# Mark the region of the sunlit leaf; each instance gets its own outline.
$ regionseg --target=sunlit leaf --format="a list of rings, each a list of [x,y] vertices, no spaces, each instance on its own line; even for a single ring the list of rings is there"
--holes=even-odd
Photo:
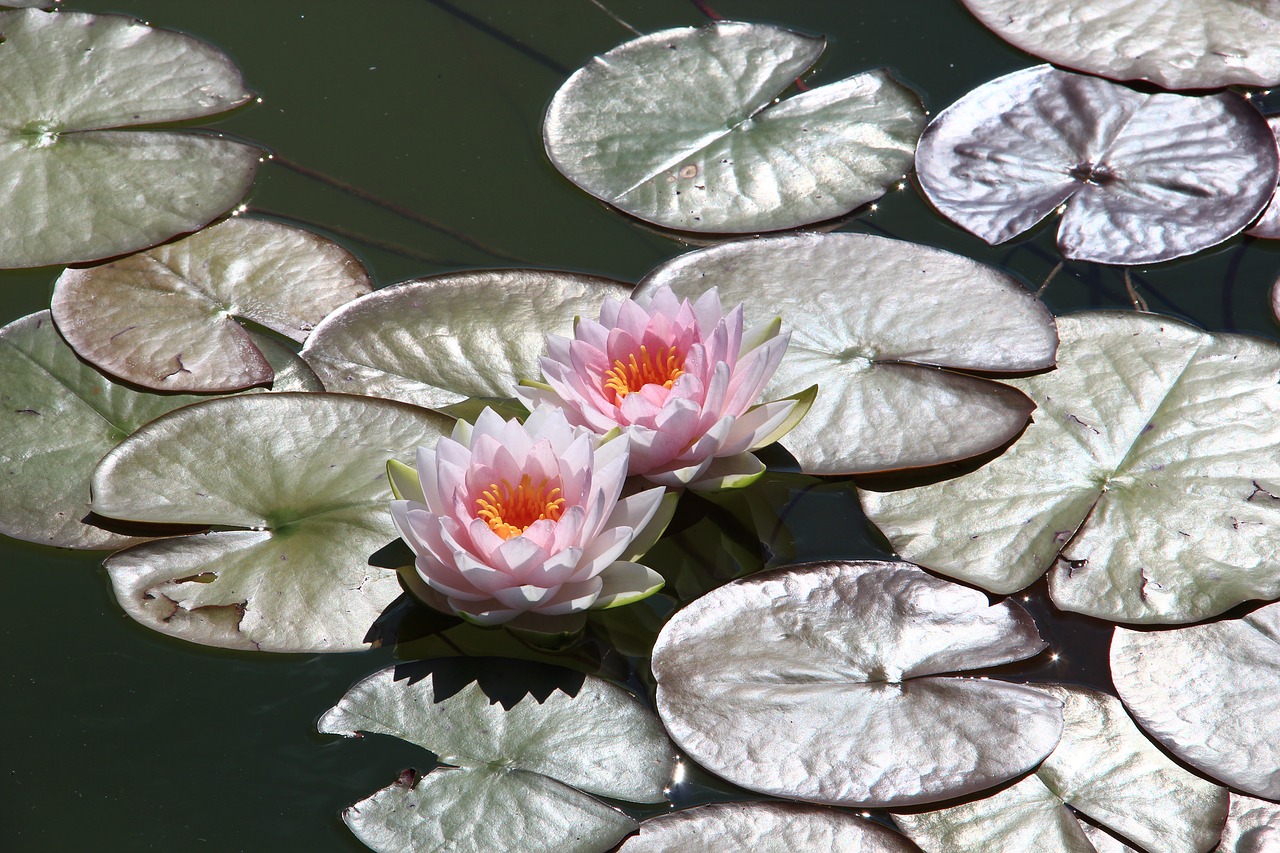
[[[385,475],[387,459],[412,460],[418,444],[432,445],[453,423],[445,416],[390,401],[330,394],[273,394],[220,398],[181,409],[144,427],[105,457],[93,475],[93,510],[101,515],[135,521],[191,523],[221,528],[208,534],[148,542],[115,554],[106,563],[118,601],[130,615],[148,627],[203,644],[270,651],[345,651],[365,648],[365,635],[382,610],[402,592],[395,571],[370,566],[369,556],[397,537],[388,511],[392,495]]]
[[[839,216],[880,196],[907,172],[925,117],[917,96],[880,69],[776,100],[821,55],[826,41],[771,25],[720,22],[703,27],[667,30],[632,40],[596,58],[569,78],[553,98],[545,120],[544,137],[551,161],[571,180],[591,194],[638,218],[680,230],[710,232],[756,232],[790,228]]]
[[[1157,4],[1125,0],[964,0],[965,5],[987,26],[1014,45],[1051,62],[1111,78],[1148,80],[1169,89],[1211,89],[1229,85],[1272,86],[1280,82],[1280,47],[1274,35],[1280,28],[1280,7],[1265,0],[1163,0]]]
[[[81,522],[90,510],[90,475],[101,457],[148,421],[174,409],[205,398],[147,393],[112,381],[80,360],[59,335],[47,310],[15,321],[0,331],[0,497],[0,534],[64,548],[103,549],[121,547],[139,540]],[[320,384],[306,365],[284,346],[260,335],[253,338],[276,370],[275,390],[320,391]]]
[[[660,632],[652,657],[659,712],[672,738],[700,765],[742,787],[784,797],[838,805],[892,806],[930,802],[973,793],[1021,774],[1038,764],[1056,746],[1062,727],[1061,701],[1033,688],[994,680],[944,677],[946,673],[998,665],[1032,656],[1045,647],[1030,616],[1009,601],[992,607],[982,593],[933,577],[906,563],[831,562],[792,567],[750,576],[718,588],[680,610]]]
[[[1275,803],[1243,796],[1238,794],[1232,794],[1228,819],[1223,831],[1217,853],[1263,853],[1272,849],[1280,849],[1280,806]]]
[[[1031,776],[992,796],[938,811],[895,816],[895,820],[913,840],[930,853],[986,853],[990,851],[1092,851],[1092,827],[1081,827],[1066,805],[1148,849],[1176,853],[1204,853],[1214,847],[1227,813],[1229,792],[1178,767],[1136,728],[1116,698],[1087,688],[1062,685],[1036,685],[1062,701],[1065,725],[1059,745]],[[1109,850],[1117,849],[1117,842],[1100,833],[1096,838]]]
[[[1127,265],[1157,262],[1193,253],[1236,235],[1260,214],[1276,188],[1278,149],[1264,118],[1250,102],[1231,92],[1205,96],[1144,93],[1103,80],[1041,66],[1015,72],[978,87],[938,115],[921,138],[915,161],[922,190],[943,215],[992,244],[1008,241],[1065,204],[1057,242],[1066,258]]]
[[[721,853],[728,850],[747,851],[754,853],[794,853],[798,851],[857,851],[861,853],[912,853],[917,848],[901,836],[882,826],[846,812],[818,806],[763,801],[746,803],[714,803],[658,816],[642,822],[639,834],[628,839],[619,849],[619,853]]]
[[[0,13],[4,41],[0,48],[0,206],[7,212],[0,239],[0,267],[25,267],[93,260],[140,249],[203,226],[236,204],[250,185],[262,152],[256,147],[205,134],[113,129],[185,120],[217,114],[251,99],[232,60],[211,46],[187,35],[155,29],[127,17],[29,9]]]
[[[343,819],[362,842],[378,851],[437,850],[605,851],[635,828],[635,821],[585,793],[636,802],[661,802],[674,766],[674,753],[656,718],[623,689],[589,676],[574,696],[554,691],[541,702],[527,696],[508,710],[493,703],[474,682],[448,698],[437,699],[433,676],[397,680],[394,668],[381,671],[356,685],[318,723],[320,732],[353,736],[362,731],[397,736],[434,753],[443,765],[410,786],[395,784],[348,808]]]
[[[245,319],[299,342],[331,311],[372,289],[361,262],[340,246],[312,233],[266,220],[232,218],[187,238],[98,267],[66,270],[55,284],[51,310],[60,331],[80,356],[125,381],[156,390],[207,392],[230,391],[270,382],[274,374],[270,365],[235,318]]]
[[[782,442],[806,472],[820,474],[857,473],[930,465],[966,458],[996,448],[1021,431],[1033,406],[1024,395],[1003,384],[938,368],[1000,372],[1028,371],[1053,366],[1057,340],[1053,317],[1010,275],[942,250],[861,234],[804,234],[737,242],[682,255],[652,271],[637,288],[638,295],[668,284],[681,296],[692,297],[714,286],[726,306],[742,302],[749,325],[781,317],[783,331],[792,334],[788,352],[764,395],[767,400],[789,395],[818,383],[818,397],[808,414]]]
[[[1144,853],[1144,851],[1130,846],[1101,827],[1085,822],[1080,822],[1081,829],[1096,853]]]
[[[1057,371],[1010,381],[1039,404],[1032,425],[1006,453],[962,477],[892,492],[860,491],[864,509],[901,557],[1000,594],[1022,589],[1051,567],[1049,587],[1057,607],[1115,621],[1139,623],[1189,622],[1215,615],[1247,599],[1280,597],[1280,498],[1280,412],[1280,345],[1244,336],[1210,335],[1171,318],[1127,312],[1093,312],[1058,318],[1062,340]]]
[[[532,270],[490,270],[441,275],[386,288],[351,303],[329,316],[310,336],[302,354],[330,390],[378,396],[424,406],[439,407],[471,397],[511,397],[518,380],[541,376],[539,357],[544,354],[546,334],[571,335],[575,316],[598,316],[600,306],[607,298],[626,299],[631,287],[608,279],[578,274]]]
[[[1280,690],[1280,604],[1271,604],[1240,618],[1158,632],[1117,629],[1111,647],[1111,674],[1120,697],[1139,724],[1179,759],[1240,791],[1271,799],[1280,799]]]

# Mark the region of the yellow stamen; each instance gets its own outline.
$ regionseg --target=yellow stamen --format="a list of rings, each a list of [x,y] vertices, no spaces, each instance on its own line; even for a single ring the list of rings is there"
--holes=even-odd
[[[554,521],[559,520],[563,510],[564,498],[560,497],[561,489],[557,487],[548,489],[549,481],[545,479],[535,487],[529,474],[524,474],[514,489],[507,480],[492,484],[475,500],[476,517],[484,520],[492,530],[505,540],[520,535],[536,521],[547,519]]]
[[[656,357],[651,359],[646,346],[640,346],[638,354],[632,353],[626,363],[620,359],[615,360],[612,368],[604,374],[603,389],[607,398],[616,403],[629,394],[651,384],[670,389],[677,378],[683,374],[684,357],[671,347],[664,347],[658,351]]]

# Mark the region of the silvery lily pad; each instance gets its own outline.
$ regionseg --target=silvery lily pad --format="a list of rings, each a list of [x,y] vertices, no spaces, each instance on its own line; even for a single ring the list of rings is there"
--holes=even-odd
[[[734,784],[767,794],[834,805],[893,806],[931,802],[972,793],[1010,779],[1036,766],[1057,744],[1062,724],[1060,700],[1029,687],[995,680],[949,677],[944,674],[998,665],[1032,656],[1045,647],[1029,614],[1010,602],[989,606],[984,594],[931,576],[908,563],[832,562],[785,568],[734,581],[690,603],[665,625],[654,647],[652,663],[659,712],[669,733],[691,758]]]
[[[926,119],[918,97],[883,70],[868,72],[778,101],[779,96],[821,55],[826,41],[771,25],[721,22],[702,27],[666,30],[630,41],[596,58],[569,78],[552,100],[543,127],[547,153],[557,168],[582,189],[635,217],[670,228],[701,232],[757,232],[790,228],[840,216],[880,196],[909,170],[914,146]]]
[[[938,811],[895,816],[896,821],[922,849],[939,853],[984,853],[997,850],[1092,851],[1097,846],[1089,841],[1093,828],[1080,825],[1066,805],[1145,848],[1170,853],[1204,853],[1216,845],[1228,808],[1228,791],[1181,768],[1168,758],[1137,729],[1117,699],[1089,688],[1061,685],[1037,685],[1063,702],[1065,725],[1060,744],[1032,775],[995,795]],[[1099,832],[1094,838],[1107,849],[1126,849],[1117,840]]]
[[[1278,158],[1275,138],[1255,106],[1232,92],[1203,96],[1144,93],[1104,80],[1040,66],[1012,73],[975,89],[938,115],[924,132],[915,159],[921,187],[940,213],[993,245],[1013,238],[1065,204],[1057,244],[1066,258],[1127,265],[1152,263],[1191,254],[1238,234],[1260,214],[1275,190]]]
[[[587,794],[637,802],[661,802],[674,766],[674,753],[656,718],[623,689],[589,676],[574,697],[556,691],[540,702],[527,696],[508,710],[491,702],[474,682],[448,698],[437,699],[433,678],[396,680],[395,669],[386,669],[357,684],[318,723],[319,731],[351,737],[362,731],[397,736],[434,753],[442,765],[410,784],[393,784],[345,810],[342,818],[361,841],[379,851],[430,850],[506,850],[596,853],[610,848],[637,826],[631,818]]]
[[[0,240],[0,267],[25,267],[87,261],[138,250],[203,226],[233,206],[249,187],[262,153],[258,148],[205,134],[117,129],[211,116],[247,102],[251,96],[232,60],[211,46],[185,34],[155,29],[127,17],[27,9],[0,13],[0,27],[5,39],[0,55],[0,206],[7,212]]]
[[[1211,89],[1230,85],[1273,86],[1280,82],[1280,8],[1273,2],[1250,0],[1165,0],[1156,4],[1123,0],[964,0],[965,5],[988,27],[1014,45],[1051,62],[1113,79],[1149,81],[1169,89]]]
[[[1238,794],[1232,794],[1229,815],[1221,837],[1217,853],[1262,853],[1274,849],[1280,849],[1280,806],[1275,803],[1243,796]]]
[[[605,299],[626,299],[631,293],[630,286],[595,276],[533,270],[493,270],[448,274],[409,282],[383,289],[346,305],[315,328],[301,353],[329,389],[399,400],[421,406],[441,407],[472,397],[511,397],[519,379],[541,375],[539,357],[544,353],[546,334],[571,335],[575,316],[597,316]]]
[[[1273,193],[1270,203],[1260,218],[1245,232],[1251,236],[1272,239],[1280,239],[1280,205],[1275,201],[1280,195],[1280,188],[1277,188]],[[1268,125],[1274,136],[1280,129],[1280,116],[1274,116],[1267,119]]]
[[[1008,274],[942,250],[863,234],[797,234],[731,243],[679,256],[655,269],[637,286],[638,295],[668,284],[680,296],[693,297],[714,286],[726,307],[742,302],[748,324],[781,317],[783,331],[792,333],[788,351],[763,397],[768,400],[790,395],[818,383],[818,397],[803,421],[781,441],[808,474],[860,473],[931,465],[970,457],[1000,446],[1023,429],[1034,404],[1010,386],[940,368],[994,372],[1030,371],[1053,366],[1057,340],[1053,318],[1045,307]]]
[[[144,427],[106,456],[93,475],[93,510],[101,515],[135,521],[188,523],[218,527],[213,533],[148,542],[114,554],[106,563],[117,598],[129,615],[153,629],[206,645],[269,651],[345,651],[365,648],[367,632],[382,610],[402,593],[395,571],[370,566],[370,556],[397,537],[388,511],[392,495],[385,476],[387,459],[410,462],[419,444],[432,444],[453,426],[450,418],[400,403],[345,395],[288,393],[218,398],[181,409]]]
[[[969,474],[930,485],[888,492],[860,491],[864,509],[903,558],[1000,594],[1024,588],[1052,566],[1049,581],[1052,598],[1059,608],[1115,621],[1139,623],[1191,622],[1215,615],[1245,600],[1280,597],[1280,498],[1280,416],[1280,345],[1240,335],[1210,335],[1171,318],[1127,312],[1090,312],[1057,319],[1062,340],[1057,371],[1010,381],[1039,404],[1032,424],[1007,452]]]
[[[273,370],[248,333],[234,318],[243,318],[299,342],[332,310],[371,291],[370,279],[358,259],[337,244],[309,232],[265,220],[232,218],[183,239],[98,267],[66,270],[55,284],[51,310],[60,331],[79,355],[111,374],[143,387],[166,391],[224,392],[272,382]]]
[[[1240,618],[1158,632],[1117,629],[1111,647],[1111,671],[1118,694],[1138,723],[1179,759],[1240,791],[1271,799],[1280,799],[1280,690],[1280,604],[1269,605]]]
[[[118,548],[139,540],[116,533],[80,521],[90,512],[90,475],[101,457],[149,420],[203,398],[146,393],[112,381],[80,360],[59,335],[47,310],[15,321],[0,331],[0,499],[0,533],[29,541],[66,548],[95,549]],[[305,364],[286,348],[262,335],[254,339],[276,370],[275,390],[320,391],[320,384]]]
[[[918,849],[903,837],[882,826],[844,811],[819,806],[763,801],[714,803],[658,816],[641,823],[639,833],[625,841],[618,849],[618,853],[720,853],[727,850],[751,851],[755,853],[794,853],[798,851],[857,851],[861,853],[913,853]]]

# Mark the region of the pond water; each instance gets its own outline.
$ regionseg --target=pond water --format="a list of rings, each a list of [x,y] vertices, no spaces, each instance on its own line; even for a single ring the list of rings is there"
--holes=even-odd
[[[541,121],[547,102],[569,71],[632,35],[590,0],[383,0],[358,4],[336,0],[85,0],[73,8],[93,12],[119,12],[197,35],[228,51],[263,100],[216,122],[217,129],[270,147],[277,158],[262,167],[247,202],[252,212],[319,229],[359,254],[380,285],[454,269],[518,265],[583,271],[631,281],[690,246],[603,207],[560,176],[542,153]],[[134,623],[116,606],[98,554],[64,552],[0,538],[0,587],[10,611],[0,627],[5,653],[0,723],[5,733],[0,784],[0,847],[23,851],[62,851],[91,841],[97,850],[363,850],[338,819],[342,808],[392,781],[404,766],[428,767],[424,754],[390,737],[347,742],[314,733],[315,720],[358,680],[394,662],[450,655],[514,655],[551,661],[557,657],[475,629],[348,655],[254,655],[211,650],[164,637]],[[954,0],[918,0],[890,13],[880,4],[827,0],[782,4],[768,0],[602,0],[609,10],[642,32],[705,22],[705,4],[727,19],[772,22],[827,36],[830,44],[813,82],[831,82],[871,67],[887,66],[936,112],[981,82],[1036,63],[983,29]],[[743,496],[714,505],[688,499],[653,564],[670,577],[668,591],[685,599],[769,561],[883,556],[847,482],[823,482],[782,472]],[[1277,247],[1239,238],[1187,260],[1134,271],[1134,281],[1153,309],[1208,328],[1280,337],[1267,297],[1280,265]],[[1011,270],[1036,288],[1060,259],[1045,227],[995,249],[946,223],[908,186],[837,227],[939,246]],[[1110,690],[1105,657],[1109,626],[1055,612],[1037,585],[1028,603],[1060,659],[1019,669],[1030,678],[1076,681]],[[606,638],[628,651],[656,629],[674,600],[662,597],[634,613],[599,620],[589,641],[561,657],[565,664],[646,685],[644,666],[609,649]],[[1055,313],[1129,305],[1119,269],[1073,262],[1056,275],[1044,298]],[[2,322],[46,308],[58,268],[0,274]],[[732,787],[700,776],[674,792],[679,806],[724,796]],[[389,629],[407,638],[431,631],[433,619],[411,612]],[[378,207],[351,187],[388,202]]]

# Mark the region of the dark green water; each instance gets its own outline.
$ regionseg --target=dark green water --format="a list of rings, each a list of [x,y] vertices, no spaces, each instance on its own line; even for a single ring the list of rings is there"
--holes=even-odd
[[[468,237],[468,241],[411,221],[274,162],[263,167],[247,203],[256,211],[319,227],[361,255],[380,284],[465,267],[526,265],[593,272],[633,281],[686,246],[606,209],[561,178],[544,158],[540,128],[544,106],[568,72],[631,35],[588,0],[282,0],[97,0],[73,5],[90,12],[122,12],[203,37],[229,52],[264,100],[219,122],[218,129],[264,144],[284,160],[356,186]],[[338,820],[340,809],[391,782],[402,767],[430,765],[424,753],[387,737],[345,742],[314,734],[314,721],[357,680],[395,661],[450,652],[428,641],[356,655],[236,655],[172,641],[135,624],[115,605],[98,555],[61,552],[0,538],[0,581],[7,612],[0,631],[5,650],[0,708],[0,849],[19,851],[253,850],[363,850]],[[830,82],[873,66],[886,65],[918,90],[934,113],[979,83],[1034,62],[984,31],[954,0],[911,0],[890,14],[850,0],[710,0],[724,18],[775,22],[830,37],[829,51],[813,83]],[[1187,261],[1134,271],[1152,309],[1191,319],[1204,327],[1278,336],[1267,295],[1280,263],[1276,248],[1239,239]],[[824,484],[791,501],[812,481],[781,476],[760,493],[767,520],[759,535],[788,559],[875,555],[848,484]],[[1059,260],[1049,231],[994,249],[945,223],[909,188],[840,226],[939,246],[1011,269],[1036,286]],[[742,510],[700,520],[697,504],[683,508],[680,533],[661,551],[682,595],[759,565],[750,531],[732,530]],[[1064,664],[1035,676],[1105,683],[1104,634],[1084,619],[1048,621],[1043,606],[1035,611]],[[1057,312],[1128,304],[1118,270],[1074,263],[1056,277],[1045,298]],[[689,0],[604,0],[611,10],[643,32],[706,21]],[[3,323],[47,307],[56,268],[0,275]],[[586,668],[598,659],[604,673],[629,678],[628,662],[597,642],[575,657]],[[618,632],[661,617],[662,602],[603,626]],[[464,651],[508,652],[499,642],[467,634],[455,644]],[[678,793],[681,804],[716,796],[695,785]]]

